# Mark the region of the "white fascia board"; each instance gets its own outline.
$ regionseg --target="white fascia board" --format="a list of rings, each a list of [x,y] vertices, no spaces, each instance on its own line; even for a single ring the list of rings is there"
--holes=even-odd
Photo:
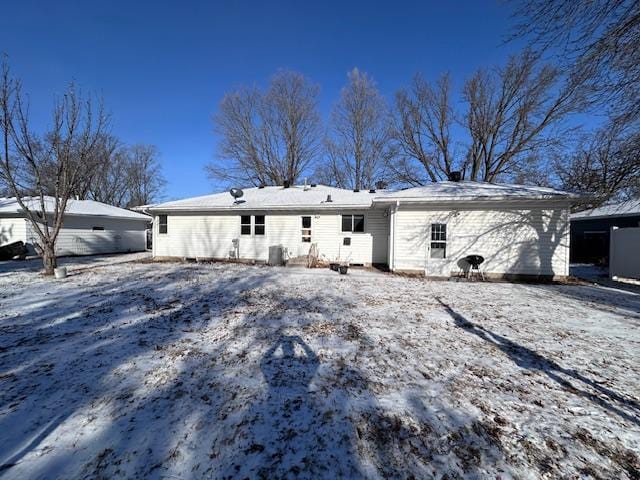
[[[489,197],[485,196],[480,197],[468,196],[453,196],[445,197],[443,196],[427,198],[422,197],[390,198],[377,198],[373,199],[373,203],[383,204],[381,203],[394,204],[397,202],[415,204],[427,203],[431,204],[446,203],[469,202],[486,202],[507,201],[511,202],[532,201],[537,201],[541,200],[548,201],[571,202],[575,199],[573,197],[559,196],[548,196],[543,195],[539,196],[493,196]]]
[[[321,210],[342,210],[346,209],[353,210],[367,210],[373,208],[373,205],[355,205],[351,204],[329,205],[298,205],[264,206],[257,206],[253,207],[243,206],[219,207],[164,207],[153,208],[148,211],[153,213],[172,212],[222,212],[227,213],[231,212],[274,211],[298,211]]]
[[[605,215],[583,216],[578,216],[574,217],[573,214],[570,218],[571,222],[578,221],[596,220],[607,219],[611,219],[625,217],[631,217],[640,216],[640,212],[634,212],[636,213],[613,214]]]
[[[89,218],[106,219],[129,220],[145,222],[149,222],[153,221],[151,215],[146,218],[127,216],[102,215],[96,214],[65,213],[65,211],[64,217],[74,217]],[[46,213],[49,215],[53,215],[53,213]]]

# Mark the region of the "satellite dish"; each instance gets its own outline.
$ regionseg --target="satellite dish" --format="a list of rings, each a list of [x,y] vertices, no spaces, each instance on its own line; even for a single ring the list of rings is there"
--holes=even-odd
[[[242,189],[238,188],[231,188],[229,192],[236,200],[244,195]]]

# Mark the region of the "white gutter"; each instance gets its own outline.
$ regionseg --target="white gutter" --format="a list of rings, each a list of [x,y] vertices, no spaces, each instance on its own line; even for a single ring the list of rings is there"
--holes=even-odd
[[[301,211],[318,210],[316,209],[327,210],[356,209],[368,209],[372,207],[372,204],[339,204],[335,205],[317,204],[310,204],[304,205],[297,204],[293,205],[271,206],[268,205],[252,206],[213,206],[209,207],[187,206],[182,207],[176,206],[169,206],[165,207],[159,205],[149,209],[150,212],[204,212],[221,212],[254,211],[288,211],[292,210]]]
[[[466,201],[480,202],[485,201],[489,202],[503,200],[515,201],[542,200],[570,200],[579,198],[580,197],[555,195],[527,196],[508,195],[504,196],[451,196],[419,197],[388,198],[380,197],[373,199],[373,203],[378,204],[403,202],[404,203],[439,203],[455,201],[457,202]]]
[[[113,219],[130,220],[150,222],[152,220],[152,216],[136,213],[136,216],[124,216],[104,214],[78,213],[65,212],[63,212],[64,217],[88,217],[100,219]],[[4,215],[15,215],[21,217],[27,216],[23,209],[15,212],[6,212],[0,211],[0,217]],[[55,213],[51,211],[47,211],[45,215],[52,215]]]
[[[603,215],[585,216],[576,216],[577,214],[570,215],[570,220],[573,221],[599,220],[603,219],[616,218],[627,217],[640,216],[640,211],[636,212],[628,213],[621,213],[619,214],[615,213]]]

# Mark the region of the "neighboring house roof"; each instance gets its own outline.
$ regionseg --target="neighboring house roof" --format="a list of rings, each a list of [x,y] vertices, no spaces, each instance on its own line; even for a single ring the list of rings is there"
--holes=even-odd
[[[64,215],[105,217],[123,219],[127,219],[145,221],[149,222],[152,219],[147,215],[145,215],[121,208],[91,200],[83,200],[69,199]],[[23,213],[22,209],[15,197],[10,198],[0,198],[0,217],[4,214],[19,214]],[[31,211],[41,211],[40,197],[25,197],[22,200]],[[53,213],[55,206],[55,197],[44,196],[46,213]]]
[[[629,201],[612,204],[604,205],[600,207],[579,212],[571,215],[571,220],[584,220],[605,218],[609,217],[632,216],[640,215],[640,199],[629,200]]]
[[[144,205],[135,206],[133,207],[129,207],[129,210],[131,210],[135,212],[143,213],[143,214],[147,212],[150,208],[154,206],[156,204],[146,204]]]
[[[375,203],[383,203],[399,201],[406,202],[432,202],[453,201],[478,200],[511,199],[517,200],[528,199],[568,199],[577,198],[577,195],[570,193],[543,187],[492,183],[465,181],[454,182],[450,181],[443,181],[423,186],[405,189],[389,193],[383,197],[374,199]]]
[[[396,191],[380,190],[371,193],[367,190],[357,192],[323,185],[311,186],[293,186],[289,188],[281,186],[256,187],[243,190],[244,194],[237,201],[227,192],[156,204],[148,207],[148,211],[214,211],[237,210],[281,210],[318,208],[323,209],[352,208],[368,208],[375,204],[382,204],[390,202],[426,202],[457,201],[485,199],[569,199],[578,197],[570,193],[554,190],[549,188],[461,181],[462,182],[439,182],[420,187]],[[331,202],[326,201],[330,194]]]
[[[147,209],[155,205],[156,204],[144,204],[146,205],[142,205],[131,207],[128,209],[135,211],[142,211]]]

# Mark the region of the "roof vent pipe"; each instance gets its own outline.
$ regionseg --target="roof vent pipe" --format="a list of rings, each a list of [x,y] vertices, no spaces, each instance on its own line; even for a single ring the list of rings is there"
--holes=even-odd
[[[374,188],[370,188],[372,189],[369,189],[369,193],[376,193],[376,190]]]
[[[290,188],[290,180],[284,180],[283,185],[284,188]]]
[[[359,188],[355,188],[354,187],[353,192],[358,192],[361,190]]]
[[[459,182],[461,179],[461,172],[459,171],[453,171],[449,173],[448,177],[449,181],[455,182]]]
[[[327,195],[326,203],[327,201],[327,203],[331,203],[332,201],[331,195]]]

